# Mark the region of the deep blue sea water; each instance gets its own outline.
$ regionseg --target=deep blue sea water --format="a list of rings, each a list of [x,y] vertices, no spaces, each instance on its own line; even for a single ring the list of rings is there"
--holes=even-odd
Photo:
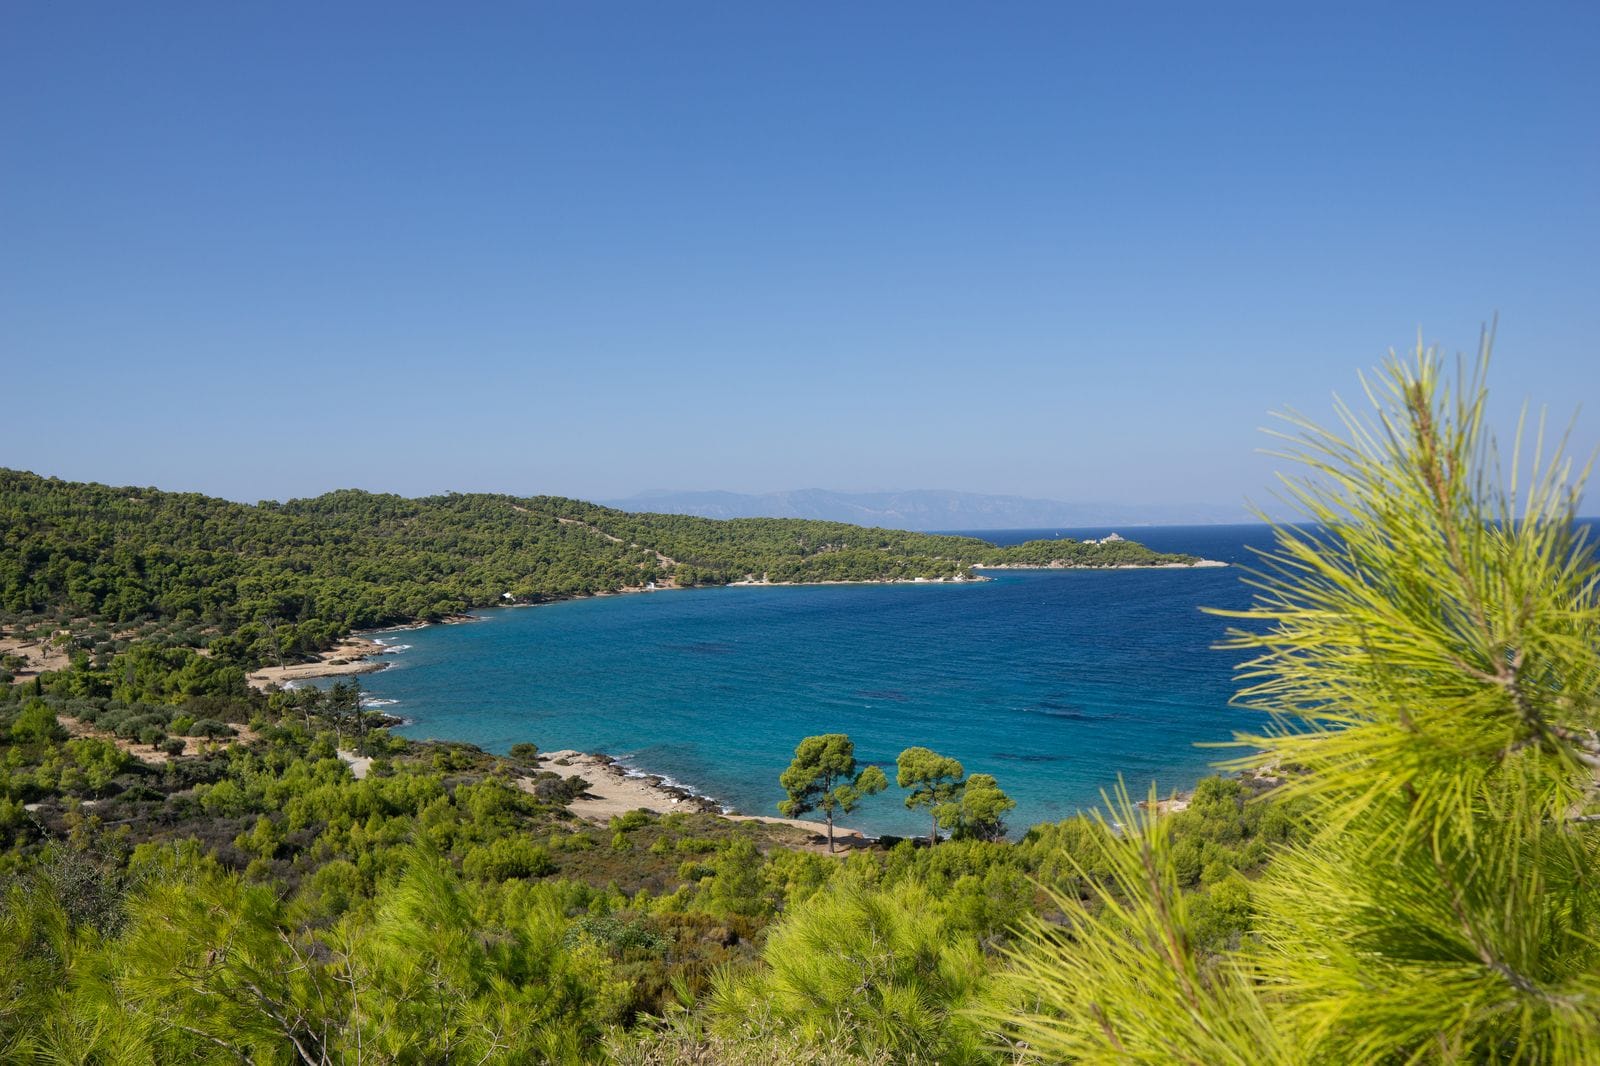
[[[1093,806],[1121,773],[1138,794],[1155,778],[1163,791],[1189,786],[1228,753],[1195,747],[1260,725],[1257,714],[1229,707],[1236,654],[1213,650],[1228,622],[1201,613],[1200,606],[1237,607],[1249,602],[1238,566],[1194,570],[998,571],[982,583],[715,588],[584,599],[531,608],[484,611],[477,622],[379,635],[396,648],[389,668],[363,679],[368,693],[408,720],[406,736],[467,741],[501,753],[517,742],[609,752],[644,770],[665,775],[747,813],[776,813],[779,775],[803,736],[827,732],[848,732],[861,759],[891,766],[901,748],[919,743],[960,759],[969,772],[991,772],[1019,803],[1010,820],[1016,830]],[[1268,546],[1271,534],[1262,526],[1122,528],[1122,534],[1156,548],[1249,564],[1247,545]],[[875,833],[915,833],[926,820],[905,810],[893,786],[843,821]],[[979,533],[1002,544],[1055,535],[1102,536],[1111,530],[1053,529]]]

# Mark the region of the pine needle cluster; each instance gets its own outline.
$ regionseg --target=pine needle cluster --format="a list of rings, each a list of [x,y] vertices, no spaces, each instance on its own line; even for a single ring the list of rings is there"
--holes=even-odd
[[[1165,1063],[1594,1062],[1600,1041],[1600,819],[1592,815],[1600,757],[1600,566],[1576,513],[1586,469],[1576,472],[1559,444],[1547,455],[1543,419],[1525,456],[1523,425],[1507,463],[1486,428],[1488,335],[1476,362],[1449,374],[1433,349],[1390,360],[1364,388],[1368,411],[1341,405],[1338,431],[1292,415],[1279,438],[1301,473],[1283,482],[1308,521],[1277,527],[1229,646],[1252,651],[1239,701],[1269,714],[1270,727],[1238,741],[1253,751],[1234,765],[1283,776],[1279,794],[1298,798],[1312,828],[1307,840],[1280,853],[1251,892],[1259,933],[1239,949],[1208,957],[1194,949],[1162,822],[1119,797],[1120,832],[1104,834],[1100,864],[1112,872],[1083,898],[1058,898],[1061,923],[1035,922],[1019,955],[1007,1026],[1021,1052],[1041,1059]]]

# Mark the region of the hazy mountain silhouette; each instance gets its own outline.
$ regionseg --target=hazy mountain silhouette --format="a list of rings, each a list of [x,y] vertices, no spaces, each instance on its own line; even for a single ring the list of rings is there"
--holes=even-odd
[[[1204,524],[1251,521],[1244,507],[1200,504],[1125,505],[1098,503],[1075,503],[1022,497],[937,490],[856,493],[814,489],[755,494],[714,491],[652,491],[600,503],[626,511],[693,515],[712,518],[765,517],[818,519],[908,530],[963,530],[1168,524]]]

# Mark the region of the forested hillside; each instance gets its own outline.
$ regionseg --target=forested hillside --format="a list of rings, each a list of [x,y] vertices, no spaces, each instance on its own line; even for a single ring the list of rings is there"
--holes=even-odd
[[[1051,557],[1084,566],[1180,561],[1130,543],[1099,546],[1063,541],[1000,549],[984,541],[798,520],[743,519],[724,522],[670,515],[635,515],[563,498],[454,494],[417,500],[350,490],[309,499],[246,505],[199,495],[68,482],[0,469],[0,624],[67,626],[104,635],[78,650],[113,645],[112,631],[155,626],[178,644],[208,647],[227,660],[249,668],[280,655],[301,657],[356,629],[449,616],[478,606],[530,602],[660,584],[693,585],[749,580],[781,582],[967,578],[974,564]]]

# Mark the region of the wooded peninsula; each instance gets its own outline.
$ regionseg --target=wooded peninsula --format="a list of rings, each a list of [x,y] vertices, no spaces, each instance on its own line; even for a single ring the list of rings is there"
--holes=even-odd
[[[779,583],[972,579],[976,565],[1109,567],[1193,564],[1194,556],[1156,553],[1132,541],[1044,540],[1004,548],[976,539],[790,519],[711,520],[677,515],[630,514],[566,498],[455,494],[419,499],[347,490],[308,499],[247,505],[201,495],[60,481],[0,468],[0,620],[15,631],[70,630],[63,646],[104,666],[132,643],[113,630],[181,648],[206,649],[209,671],[307,658],[355,630],[447,618],[477,608],[648,588],[718,585],[741,581]]]

